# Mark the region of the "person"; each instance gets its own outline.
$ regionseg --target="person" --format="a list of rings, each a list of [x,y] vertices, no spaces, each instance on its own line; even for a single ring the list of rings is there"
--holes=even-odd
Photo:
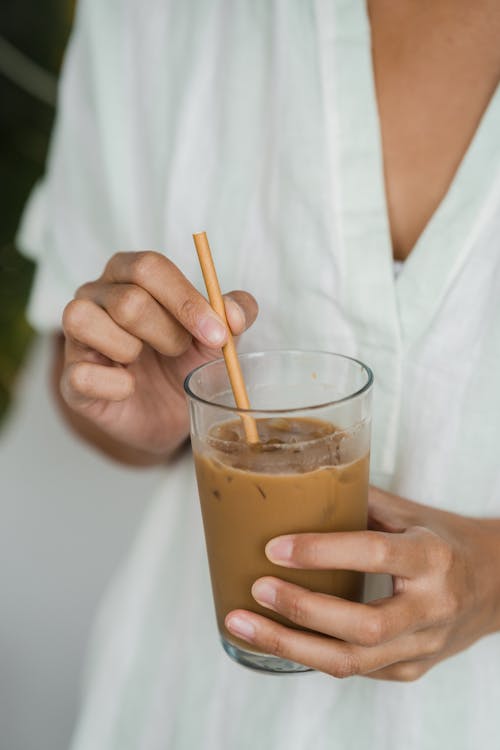
[[[82,0],[64,68],[59,109],[46,178],[31,198],[20,232],[20,245],[39,260],[29,313],[36,327],[60,331],[55,369],[62,407],[74,429],[113,458],[135,465],[164,463],[165,479],[126,562],[101,609],[94,633],[85,699],[72,750],[228,749],[393,748],[492,747],[498,735],[496,709],[500,702],[500,464],[498,460],[500,348],[500,14],[497,2],[350,0],[282,3],[185,0],[110,3]],[[367,361],[375,374],[369,531],[344,534],[298,535],[269,541],[266,554],[281,566],[355,569],[373,573],[366,603],[348,602],[302,590],[273,577],[254,582],[254,599],[310,630],[302,633],[246,611],[230,613],[227,627],[265,650],[316,668],[310,676],[269,678],[234,665],[217,643],[191,458],[186,448],[188,421],[181,381],[192,366],[217,356],[227,334],[203,296],[190,234],[208,231],[223,286],[229,323],[245,350],[288,346],[339,351]]]

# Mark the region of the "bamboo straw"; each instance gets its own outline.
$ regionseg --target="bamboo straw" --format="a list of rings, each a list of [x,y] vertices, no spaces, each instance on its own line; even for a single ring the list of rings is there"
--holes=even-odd
[[[227,325],[227,343],[223,346],[222,350],[231,386],[237,407],[245,410],[250,409],[250,404],[235,345],[226,316],[225,308],[206,232],[192,234],[211,306]],[[259,443],[259,438],[256,422],[249,414],[241,414],[246,438],[248,443]]]

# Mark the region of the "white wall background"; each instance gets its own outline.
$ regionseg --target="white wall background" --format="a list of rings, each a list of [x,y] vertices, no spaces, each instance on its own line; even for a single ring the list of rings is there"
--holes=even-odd
[[[68,747],[78,705],[80,678],[86,644],[93,613],[109,579],[126,552],[160,474],[160,470],[136,470],[123,468],[102,458],[70,434],[56,412],[48,389],[48,373],[51,354],[51,340],[41,337],[33,347],[18,388],[16,404],[0,437],[0,750],[62,750]]]

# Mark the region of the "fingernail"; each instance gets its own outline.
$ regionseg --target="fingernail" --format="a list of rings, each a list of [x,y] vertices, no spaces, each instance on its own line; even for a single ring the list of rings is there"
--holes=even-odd
[[[226,339],[227,335],[225,326],[218,321],[214,316],[207,315],[201,317],[198,322],[198,329],[204,339],[209,343],[213,345],[222,345]]]
[[[225,624],[229,631],[235,635],[245,640],[250,641],[255,637],[255,627],[250,621],[238,615],[235,615],[227,618]]]
[[[265,548],[266,555],[271,562],[278,563],[285,563],[290,561],[293,553],[293,537],[279,537],[268,542]]]
[[[271,582],[263,580],[259,580],[253,584],[251,592],[256,601],[264,606],[274,608],[277,594],[276,586]]]
[[[226,307],[229,307],[231,311],[231,316],[233,321],[232,326],[233,330],[235,327],[235,323],[237,329],[244,329],[246,321],[245,315],[243,310],[237,302],[230,296],[226,296],[225,301]]]

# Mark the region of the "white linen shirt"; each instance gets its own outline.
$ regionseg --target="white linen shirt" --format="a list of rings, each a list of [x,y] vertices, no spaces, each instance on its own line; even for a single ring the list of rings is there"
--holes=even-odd
[[[383,488],[424,503],[470,515],[500,515],[500,92],[496,92],[448,192],[395,280],[394,276],[366,9],[362,0],[106,0],[80,0],[77,21],[65,62],[58,115],[45,179],[32,195],[19,234],[20,245],[39,262],[29,313],[35,326],[46,331],[58,327],[62,309],[79,285],[99,275],[109,257],[118,250],[156,249],[164,252],[202,289],[191,233],[206,228],[224,289],[247,288],[260,302],[259,320],[243,338],[242,350],[283,347],[326,349],[358,356],[375,372],[372,481]],[[169,467],[127,561],[104,602],[95,629],[85,698],[71,750],[350,750],[426,750],[491,748],[499,746],[500,634],[492,635],[438,666],[414,684],[398,684],[356,678],[340,682],[321,674],[267,677],[238,667],[224,655],[217,639],[192,461],[188,455]]]

